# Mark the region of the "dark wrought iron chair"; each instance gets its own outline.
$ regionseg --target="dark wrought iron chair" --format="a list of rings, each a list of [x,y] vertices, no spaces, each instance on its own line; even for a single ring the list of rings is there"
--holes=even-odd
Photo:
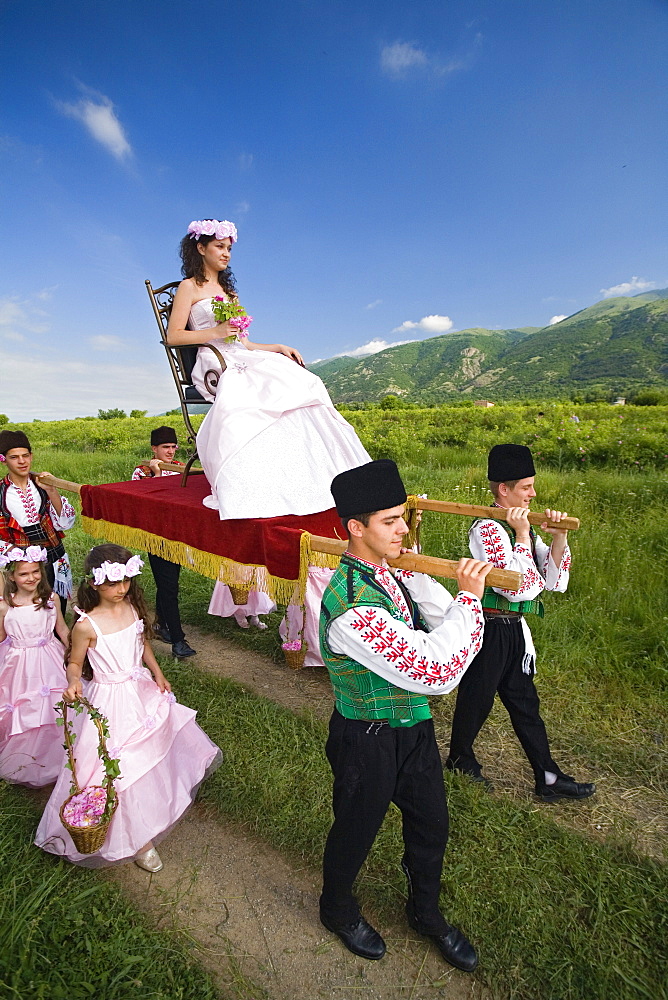
[[[181,478],[181,485],[185,487],[190,471],[199,473],[203,471],[191,467],[197,458],[196,439],[196,432],[192,425],[192,414],[212,405],[209,400],[204,399],[192,382],[192,372],[197,356],[198,345],[174,346],[167,344],[167,329],[175,292],[180,282],[169,283],[156,289],[152,287],[150,280],[146,279],[145,283],[149,297],[160,332],[161,341],[165,349],[178,394],[179,402],[187,434],[190,450]],[[227,368],[223,357],[215,347],[208,345],[216,356],[220,364],[220,371],[213,369],[206,372],[204,380],[208,390],[215,395],[220,375]]]

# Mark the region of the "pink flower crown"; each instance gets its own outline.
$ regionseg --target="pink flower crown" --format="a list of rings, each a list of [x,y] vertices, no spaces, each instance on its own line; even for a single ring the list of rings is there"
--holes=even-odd
[[[190,223],[186,234],[192,238],[199,239],[202,235],[214,237],[219,240],[229,237],[234,244],[238,238],[236,226],[233,223],[226,220],[221,221],[215,220],[195,220]]]
[[[100,585],[107,581],[111,583],[121,581],[126,578],[131,578],[140,574],[144,564],[139,556],[134,555],[124,564],[117,562],[112,563],[107,560],[103,562],[101,566],[92,568],[86,579],[91,581],[96,585]]]
[[[31,562],[47,562],[47,550],[37,545],[30,545],[23,549],[15,546],[6,548],[0,555],[0,568],[6,568],[9,564],[22,561]]]

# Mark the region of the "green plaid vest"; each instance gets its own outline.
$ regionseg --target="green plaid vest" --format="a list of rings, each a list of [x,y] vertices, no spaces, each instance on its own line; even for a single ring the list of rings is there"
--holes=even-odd
[[[364,563],[345,553],[322,598],[320,621],[320,646],[324,662],[327,667],[334,692],[336,707],[340,714],[347,718],[374,721],[388,721],[391,726],[412,725],[424,719],[432,718],[426,696],[404,690],[379,676],[345,654],[338,654],[331,649],[328,642],[328,634],[331,623],[351,608],[362,605],[382,608],[394,618],[403,621],[400,611],[384,588],[375,580],[372,569]],[[402,586],[413,621],[414,628],[426,630],[416,605]]]
[[[497,594],[491,587],[485,587],[481,603],[483,608],[510,611],[523,614],[532,613],[537,614],[541,619],[544,615],[544,609],[543,602],[538,598],[527,601],[510,602],[505,596]],[[505,521],[495,521],[496,524],[510,536],[513,547],[515,543],[516,533]],[[533,527],[530,528],[531,551],[535,562],[535,540],[536,536]],[[484,520],[494,520],[489,517]]]

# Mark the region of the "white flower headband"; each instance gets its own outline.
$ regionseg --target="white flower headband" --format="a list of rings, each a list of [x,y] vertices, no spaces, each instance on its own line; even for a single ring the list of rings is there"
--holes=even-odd
[[[202,235],[214,237],[219,240],[229,237],[233,243],[237,241],[238,237],[236,227],[233,223],[226,220],[221,221],[215,220],[195,220],[188,225],[187,235],[193,238],[199,239]]]
[[[4,552],[0,553],[0,568],[4,568],[9,564],[21,561],[32,562],[47,562],[47,550],[37,545],[29,545],[24,549],[17,547],[7,548]]]
[[[140,574],[144,564],[139,556],[134,555],[124,564],[117,562],[104,561],[100,567],[93,568],[86,578],[90,580],[96,585],[102,585],[105,581],[112,582],[118,582],[126,578],[131,578]]]

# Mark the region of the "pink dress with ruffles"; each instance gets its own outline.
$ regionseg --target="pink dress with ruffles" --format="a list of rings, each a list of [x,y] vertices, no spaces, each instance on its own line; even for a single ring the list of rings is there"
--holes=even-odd
[[[57,717],[53,706],[61,697],[66,683],[64,663],[65,648],[53,632],[56,622],[56,610],[51,602],[48,608],[40,608],[33,604],[7,608],[4,623],[7,638],[0,646],[0,779],[37,788],[55,781],[62,768],[64,759],[62,729],[57,726]]]
[[[60,820],[59,809],[70,794],[71,771],[63,769],[41,819],[35,839],[37,846],[85,867],[101,867],[131,860],[150,840],[155,844],[167,834],[191,804],[202,780],[218,766],[222,759],[221,751],[195,722],[196,712],[177,703],[173,694],[160,691],[149,670],[143,666],[143,621],[137,620],[118,632],[102,634],[91,616],[82,613],[81,618],[88,618],[97,635],[96,646],[87,653],[95,678],[84,687],[86,699],[107,717],[110,734],[106,744],[111,757],[120,759],[121,776],[115,783],[118,794],[118,804],[102,848],[91,855],[80,855]],[[102,783],[103,771],[98,756],[98,732],[85,710],[76,719],[74,727],[78,735],[75,742],[76,774],[80,787]]]

